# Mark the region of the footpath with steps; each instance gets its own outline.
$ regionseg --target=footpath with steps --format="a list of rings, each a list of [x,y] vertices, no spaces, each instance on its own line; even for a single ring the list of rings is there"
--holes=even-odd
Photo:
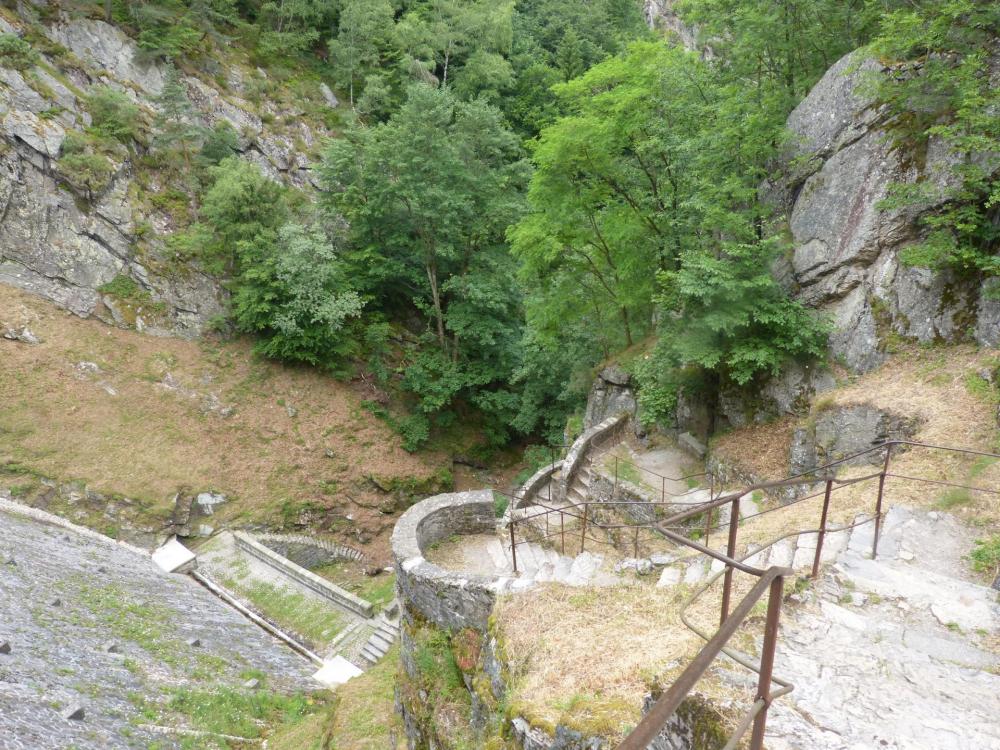
[[[825,537],[822,576],[800,597],[804,603],[784,611],[774,674],[793,683],[796,690],[776,701],[769,715],[766,747],[777,750],[1000,750],[1000,607],[997,591],[970,581],[966,556],[974,535],[951,515],[893,507],[886,516],[877,560],[871,560],[872,523]],[[803,535],[795,545],[790,539],[760,553],[763,566],[790,564],[801,574],[808,572],[815,550],[815,535]],[[749,689],[754,680],[745,670],[730,671],[722,668],[723,678]]]

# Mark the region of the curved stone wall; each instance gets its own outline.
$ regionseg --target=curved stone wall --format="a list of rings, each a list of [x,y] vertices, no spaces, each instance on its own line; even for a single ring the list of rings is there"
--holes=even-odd
[[[317,567],[342,560],[349,560],[366,563],[366,555],[359,550],[339,543],[302,534],[254,533],[254,538],[263,545],[301,566],[310,570]]]
[[[396,523],[391,542],[397,577],[397,589],[404,608],[409,614],[416,614],[440,628],[450,631],[465,628],[485,630],[497,593],[505,588],[510,579],[447,570],[426,560],[423,553],[433,544],[457,535],[493,533],[496,525],[493,493],[489,489],[437,495],[422,501],[407,510]]]
[[[505,527],[509,525],[513,511],[534,503],[541,489],[547,484],[555,479],[554,475],[560,470],[564,463],[562,459],[542,467],[525,482],[520,489],[515,492],[514,496],[508,506],[501,521],[501,526]]]
[[[622,412],[605,420],[585,431],[574,442],[563,462],[559,491],[560,499],[565,500],[570,486],[576,473],[583,464],[594,445],[605,441],[624,431],[629,420],[628,412]]]

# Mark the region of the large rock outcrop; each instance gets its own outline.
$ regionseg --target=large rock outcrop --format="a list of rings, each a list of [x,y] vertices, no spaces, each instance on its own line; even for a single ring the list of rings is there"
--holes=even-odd
[[[853,53],[836,62],[790,116],[787,125],[793,137],[788,156],[789,181],[776,191],[778,203],[784,203],[794,247],[787,274],[798,299],[829,314],[834,324],[830,342],[832,354],[856,372],[870,371],[884,361],[886,340],[894,334],[923,342],[960,340],[972,337],[984,344],[995,345],[1000,337],[1000,304],[985,297],[982,283],[903,264],[899,252],[922,238],[921,214],[937,207],[932,197],[924,206],[885,210],[879,205],[894,184],[923,182],[944,187],[954,178],[950,168],[953,157],[941,140],[932,138],[925,149],[898,142],[884,127],[885,114],[864,92],[864,80],[881,69],[879,64]]]
[[[583,429],[586,430],[602,422],[608,418],[624,412],[629,414],[631,419],[637,424],[637,403],[631,376],[619,366],[613,365],[603,369],[594,380],[588,398],[584,419]]]
[[[164,250],[164,237],[176,228],[173,218],[148,198],[158,187],[137,179],[135,154],[141,155],[145,147],[134,143],[134,152],[123,149],[106,186],[85,198],[67,188],[58,168],[66,135],[91,125],[86,103],[93,86],[105,85],[123,92],[139,105],[147,122],[156,115],[156,97],[163,89],[166,72],[161,64],[143,62],[134,41],[117,28],[99,20],[60,16],[53,24],[39,27],[52,42],[33,69],[22,71],[0,68],[0,281],[50,299],[73,313],[163,334],[196,335],[224,310],[224,293],[217,281],[192,264],[177,265]],[[312,186],[309,154],[326,134],[322,127],[268,99],[251,104],[251,84],[259,87],[267,73],[246,69],[231,60],[212,78],[183,78],[202,125],[209,127],[227,121],[238,134],[240,152],[270,176],[301,188]],[[127,301],[106,292],[105,286],[123,280],[136,293]],[[24,33],[16,24],[4,20],[0,32]],[[316,100],[322,101],[323,93],[317,87]]]

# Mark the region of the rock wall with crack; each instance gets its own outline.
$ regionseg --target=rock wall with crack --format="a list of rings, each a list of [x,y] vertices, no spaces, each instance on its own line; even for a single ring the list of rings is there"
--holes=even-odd
[[[794,249],[779,273],[801,301],[828,314],[834,323],[829,345],[834,356],[856,372],[870,371],[885,361],[887,340],[896,335],[924,342],[974,339],[981,344],[995,346],[1000,340],[1000,302],[990,299],[981,279],[962,279],[953,274],[908,266],[900,260],[901,250],[921,239],[921,215],[941,205],[932,199],[919,208],[883,209],[880,205],[893,184],[919,182],[946,186],[955,178],[950,168],[955,157],[939,139],[931,137],[924,152],[896,141],[886,127],[886,115],[864,91],[866,78],[882,70],[880,63],[851,53],[836,63],[792,113],[787,124],[793,138],[787,156],[788,181],[779,186],[770,186],[771,197],[785,211]]]
[[[194,336],[223,311],[225,294],[217,280],[195,265],[176,263],[164,249],[164,237],[176,228],[170,214],[143,197],[137,162],[146,148],[140,143],[115,155],[112,175],[105,188],[83,196],[63,179],[58,166],[67,135],[91,125],[87,99],[97,85],[122,91],[140,107],[143,118],[152,122],[165,78],[164,65],[142,62],[135,42],[120,30],[100,20],[62,15],[45,25],[9,11],[0,16],[0,33],[41,33],[48,39],[35,66],[23,71],[0,67],[0,281],[45,297],[81,317],[96,316],[112,324],[147,329],[153,333]],[[327,133],[323,125],[258,94],[267,81],[267,73],[242,64],[235,57],[219,67],[216,77],[184,76],[183,81],[201,124],[210,127],[226,121],[238,134],[238,152],[270,176],[301,188],[311,186],[310,156]],[[122,276],[139,291],[136,299],[124,300],[101,289]],[[313,95],[319,106],[338,104],[329,89],[317,83]]]

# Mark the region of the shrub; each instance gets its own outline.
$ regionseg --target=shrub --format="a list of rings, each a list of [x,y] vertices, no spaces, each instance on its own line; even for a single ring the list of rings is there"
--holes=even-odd
[[[26,70],[34,66],[39,61],[39,55],[26,40],[14,34],[2,33],[0,37],[0,67],[12,68],[16,70]]]
[[[234,128],[228,122],[222,121],[206,133],[204,143],[201,150],[201,155],[210,165],[217,165],[225,159],[235,155],[239,145],[239,137]]]
[[[1000,568],[1000,535],[995,535],[987,539],[976,540],[974,548],[970,555],[970,559],[974,570],[981,573],[996,573]]]
[[[112,139],[127,145],[137,137],[139,130],[140,111],[138,106],[131,102],[126,95],[107,86],[98,86],[88,95],[87,104],[93,120],[92,131],[100,137]]]
[[[62,154],[56,163],[56,168],[66,183],[73,191],[90,199],[109,185],[114,173],[114,166],[106,155],[96,152],[92,143],[80,134],[69,133],[64,141],[62,148]]]

